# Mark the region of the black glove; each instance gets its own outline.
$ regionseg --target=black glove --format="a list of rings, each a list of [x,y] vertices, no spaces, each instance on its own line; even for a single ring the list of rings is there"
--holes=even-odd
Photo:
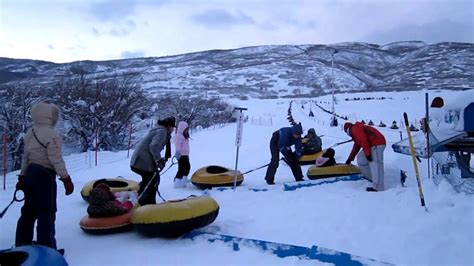
[[[286,148],[283,148],[281,152],[284,156],[285,157],[290,157],[292,153],[291,150],[292,149],[288,147],[284,147]]]
[[[345,163],[346,164],[351,164],[351,160],[347,159]]]
[[[65,195],[69,195],[73,193],[74,189],[74,185],[72,181],[72,180],[69,175],[65,178],[60,178],[60,179],[63,183],[65,190]]]
[[[162,158],[157,161],[156,162],[156,167],[157,171],[161,171],[165,166],[166,162],[165,159]]]
[[[366,157],[369,162],[372,162],[372,156],[370,154],[367,156]]]
[[[25,176],[21,175],[18,175],[18,181],[16,185],[16,190],[21,190],[22,192],[25,188]]]
[[[295,152],[294,155],[295,153],[295,158],[298,160],[300,160],[302,156],[302,154],[299,154]]]

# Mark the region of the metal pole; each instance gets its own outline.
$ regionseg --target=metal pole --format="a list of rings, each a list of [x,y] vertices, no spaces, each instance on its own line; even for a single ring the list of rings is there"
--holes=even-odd
[[[404,120],[408,138],[409,142],[411,157],[412,155],[412,160],[414,167],[416,177],[418,186],[419,193],[421,204],[424,208],[425,206],[425,211],[429,211],[428,210],[425,204],[424,196],[422,187],[421,178],[419,174],[418,166],[417,165],[416,154],[414,148],[413,140],[411,134],[408,122],[408,118],[407,113],[404,113]]]
[[[335,83],[334,74],[334,53],[332,53],[331,56],[332,60],[331,69],[332,81],[331,85],[332,93],[332,110],[333,120],[334,118],[335,109],[334,104],[334,81]]]
[[[234,191],[235,191],[237,180],[238,159],[239,157],[239,150],[241,143],[242,138],[243,120],[243,110],[247,110],[247,108],[241,108],[237,107],[233,110],[238,110],[239,112],[239,114],[237,122],[236,143],[237,148],[236,151],[236,159],[234,173],[234,182],[233,187]]]
[[[428,179],[432,178],[431,177],[431,161],[430,159],[431,155],[430,142],[429,133],[430,135],[429,125],[430,121],[429,120],[429,102],[428,104],[429,98],[428,93],[425,93],[425,104],[426,112],[425,119],[424,128],[426,132],[427,149],[428,157],[427,155],[428,171]]]
[[[335,49],[334,49],[331,55],[331,70],[332,80],[331,84],[332,92],[331,91],[332,97],[332,111],[331,109],[332,116],[330,124],[331,127],[333,127],[337,126],[337,121],[335,111],[335,104],[334,87],[335,83],[334,70],[334,54],[338,53],[339,52]]]
[[[233,188],[235,191],[237,179],[237,170],[238,166],[239,150],[239,146],[237,146],[236,155],[236,159],[234,173],[234,181]]]

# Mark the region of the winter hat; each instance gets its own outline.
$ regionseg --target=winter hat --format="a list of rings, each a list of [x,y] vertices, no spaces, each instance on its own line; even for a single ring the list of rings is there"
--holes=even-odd
[[[98,183],[95,188],[97,188],[103,190],[107,192],[111,192],[111,190],[109,186],[105,183]]]
[[[176,127],[176,125],[175,118],[171,116],[161,120],[158,120],[158,125],[161,125],[166,127],[167,126]]]
[[[324,153],[322,156],[328,158],[333,158],[335,155],[335,150],[331,148],[328,148]]]
[[[292,131],[291,129],[292,134],[297,134],[301,135],[303,133],[303,129],[302,128],[301,123],[297,123],[299,124],[294,124],[292,127]]]
[[[346,122],[343,127],[345,132],[349,135],[350,135],[350,128],[352,128],[353,124],[349,122]]]
[[[308,131],[308,135],[311,134],[315,135],[316,137],[316,133],[314,128],[310,128]]]

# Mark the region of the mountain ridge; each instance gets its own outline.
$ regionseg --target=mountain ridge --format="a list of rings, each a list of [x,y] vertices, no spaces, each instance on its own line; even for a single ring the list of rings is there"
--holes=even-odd
[[[309,95],[319,95],[329,93],[333,83],[336,92],[350,92],[355,91],[441,89],[461,90],[474,88],[474,44],[450,42],[428,44],[418,41],[406,41],[382,45],[357,42],[348,42],[329,45],[318,44],[253,46],[227,50],[219,49],[161,57],[150,57],[101,61],[84,60],[67,63],[57,63],[38,60],[5,58],[0,57],[0,84],[22,86],[49,85],[60,79],[69,77],[75,74],[83,74],[92,78],[104,79],[124,74],[135,73],[142,88],[155,93],[183,92],[198,93],[225,94],[236,96],[267,97]],[[334,69],[331,65],[334,57]]]

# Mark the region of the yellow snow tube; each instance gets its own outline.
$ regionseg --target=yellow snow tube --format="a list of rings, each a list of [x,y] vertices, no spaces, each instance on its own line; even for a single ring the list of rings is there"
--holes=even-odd
[[[317,179],[333,177],[342,176],[348,175],[359,174],[361,173],[359,168],[357,166],[350,164],[338,164],[333,166],[323,167],[311,166],[307,171],[307,177],[312,180]]]
[[[81,191],[81,195],[84,200],[88,202],[89,195],[94,186],[94,184],[101,182],[101,183],[105,183],[111,188],[111,192],[113,193],[123,191],[138,191],[139,187],[139,183],[135,181],[126,179],[124,178],[105,178],[103,179],[99,179],[93,180],[89,182],[84,185]]]
[[[315,164],[316,159],[320,157],[324,152],[326,150],[322,150],[322,151],[312,154],[306,155],[302,155],[299,160],[300,165],[304,165]]]
[[[151,204],[140,207],[134,210],[131,221],[139,233],[148,237],[156,237],[175,238],[194,229],[206,226],[215,220],[219,211],[219,205],[213,198],[206,196],[192,196],[185,199],[164,202],[159,204]]]
[[[235,171],[224,167],[218,166],[206,166],[208,167],[203,167],[199,169],[192,175],[191,182],[196,186],[202,189],[205,189],[214,187],[218,187],[233,186],[234,182],[234,175],[236,172],[236,180],[237,178],[236,185],[238,186],[243,182],[244,178],[240,171],[235,172]]]

